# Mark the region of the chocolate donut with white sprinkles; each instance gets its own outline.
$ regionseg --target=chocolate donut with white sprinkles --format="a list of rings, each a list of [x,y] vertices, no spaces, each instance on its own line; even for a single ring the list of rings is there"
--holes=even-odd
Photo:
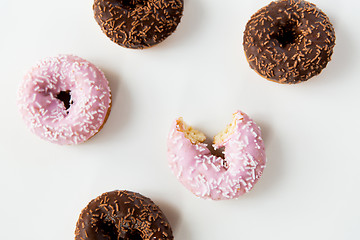
[[[102,30],[111,40],[119,45],[127,48],[138,49],[148,48],[161,42],[173,33],[176,29],[182,16],[183,8],[183,0],[95,0],[93,6],[95,19],[100,26]]]
[[[124,190],[118,191],[107,192],[92,200],[82,211],[76,226],[75,235],[75,240],[170,240],[174,239],[171,227],[165,216],[158,206],[150,199],[138,193]]]
[[[255,13],[248,22],[245,29],[243,43],[246,56],[250,66],[254,70],[266,79],[281,83],[293,84],[305,81],[318,74],[326,67],[331,58],[335,44],[335,34],[334,29],[328,17],[319,9],[314,4],[301,0],[281,0],[272,2]]]

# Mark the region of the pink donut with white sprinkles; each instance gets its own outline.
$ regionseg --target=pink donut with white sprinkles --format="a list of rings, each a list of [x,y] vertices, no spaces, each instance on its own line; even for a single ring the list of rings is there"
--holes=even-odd
[[[171,170],[177,177],[182,184],[197,196],[206,199],[220,200],[237,198],[251,190],[262,174],[266,163],[266,158],[264,145],[261,135],[261,130],[251,118],[240,110],[233,114],[233,122],[229,124],[225,130],[214,137],[214,150],[224,148],[223,153],[225,157],[216,156],[212,154],[204,142],[206,138],[204,134],[185,124],[181,117],[175,120],[168,137],[168,159]]]
[[[38,136],[48,141],[62,145],[70,145],[85,142],[99,131],[107,120],[111,107],[111,94],[108,82],[101,70],[91,63],[79,57],[71,55],[59,55],[61,56],[44,59],[27,73],[18,91],[18,104],[20,112],[27,126]]]

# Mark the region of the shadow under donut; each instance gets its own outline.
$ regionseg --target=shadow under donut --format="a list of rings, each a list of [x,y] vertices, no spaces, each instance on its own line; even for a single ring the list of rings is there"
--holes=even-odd
[[[199,32],[199,29],[204,21],[204,8],[201,6],[199,1],[189,0],[184,0],[184,6],[183,15],[179,24],[178,25],[176,30],[166,39],[162,42],[157,45],[159,46],[153,46],[156,48],[166,48],[180,43],[187,40],[191,41],[192,37],[195,33]]]
[[[119,130],[125,127],[125,126],[129,120],[131,109],[131,100],[129,92],[126,87],[124,83],[118,75],[118,74],[110,70],[105,67],[100,66],[106,77],[109,82],[112,98],[112,104],[110,113],[107,121],[104,125],[103,129],[98,134],[97,138],[103,136],[101,135],[106,135],[106,139],[110,136],[117,135]]]
[[[284,165],[284,161],[281,147],[282,145],[277,135],[273,134],[270,127],[266,124],[256,119],[257,124],[261,127],[262,137],[265,145],[265,149],[267,160],[266,167],[263,174],[252,190],[248,193],[246,195],[250,197],[256,197],[257,194],[264,194],[268,191],[272,191],[276,185],[276,183],[281,181],[283,165]]]
[[[189,236],[189,233],[185,227],[184,229],[185,224],[181,224],[181,220],[180,211],[173,205],[161,200],[155,199],[154,200],[155,204],[157,204],[165,215],[170,223],[173,232],[174,238],[175,239],[185,239],[189,240],[193,239]],[[181,229],[181,234],[179,228],[180,224],[182,226]]]
[[[319,76],[323,76],[324,79],[332,81],[339,81],[340,76],[342,84],[346,86],[343,82],[344,73],[356,70],[356,62],[355,56],[357,56],[353,49],[357,49],[356,44],[350,34],[347,30],[346,26],[341,26],[344,24],[340,23],[334,22],[334,26],[336,39],[335,46],[333,51],[332,60],[328,64],[328,65]]]

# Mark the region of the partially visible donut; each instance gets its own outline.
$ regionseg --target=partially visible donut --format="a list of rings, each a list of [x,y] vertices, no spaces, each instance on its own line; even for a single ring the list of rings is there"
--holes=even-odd
[[[334,29],[328,17],[319,9],[314,4],[301,0],[281,0],[272,2],[255,13],[248,22],[245,30],[243,43],[246,56],[251,68],[265,78],[280,83],[294,84],[305,81],[318,74],[326,67],[331,58],[335,41],[335,34]]]
[[[181,19],[183,10],[183,0],[95,0],[93,6],[95,19],[100,26],[103,32],[114,42],[121,46],[134,49],[140,49],[150,47],[161,42],[174,32]]]
[[[81,143],[86,141],[100,131],[109,116],[111,107],[111,94],[108,82],[101,70],[91,63],[79,57],[71,55],[61,55],[56,57],[51,57],[43,60],[29,71],[26,75],[18,91],[18,104],[20,112],[26,124],[30,130],[40,137],[51,142],[63,145],[68,145]]]
[[[158,206],[150,199],[138,193],[127,191],[113,191],[105,193],[91,201],[82,211],[76,225],[75,236],[75,240],[136,240],[173,240],[173,236],[170,224],[165,216]]]
[[[204,134],[185,124],[181,118],[175,120],[171,128],[168,138],[168,160],[171,170],[183,185],[198,197],[207,199],[220,200],[236,198],[251,190],[261,176],[265,167],[266,159],[264,144],[261,135],[260,128],[244,112],[238,111],[233,114],[233,122],[222,132],[214,137],[214,149],[224,148],[224,157],[213,155],[204,142],[206,138]]]

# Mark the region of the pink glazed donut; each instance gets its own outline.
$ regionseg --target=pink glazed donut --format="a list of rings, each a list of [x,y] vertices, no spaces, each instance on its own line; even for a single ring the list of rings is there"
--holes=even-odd
[[[71,55],[60,55],[60,56],[45,59],[29,71],[19,89],[18,96],[18,103],[20,112],[27,126],[37,135],[42,138],[51,142],[63,145],[68,145],[81,143],[86,141],[97,133],[102,127],[106,121],[110,112],[111,106],[111,94],[108,82],[101,70],[89,62],[79,57]]]
[[[262,174],[266,163],[266,158],[264,145],[261,135],[260,128],[244,112],[238,111],[233,114],[233,122],[227,126],[225,130],[214,137],[214,149],[224,148],[224,158],[212,154],[204,142],[206,138],[204,134],[185,124],[181,118],[174,121],[168,139],[168,159],[170,167],[181,183],[197,196],[206,199],[220,200],[236,198],[251,190]]]

